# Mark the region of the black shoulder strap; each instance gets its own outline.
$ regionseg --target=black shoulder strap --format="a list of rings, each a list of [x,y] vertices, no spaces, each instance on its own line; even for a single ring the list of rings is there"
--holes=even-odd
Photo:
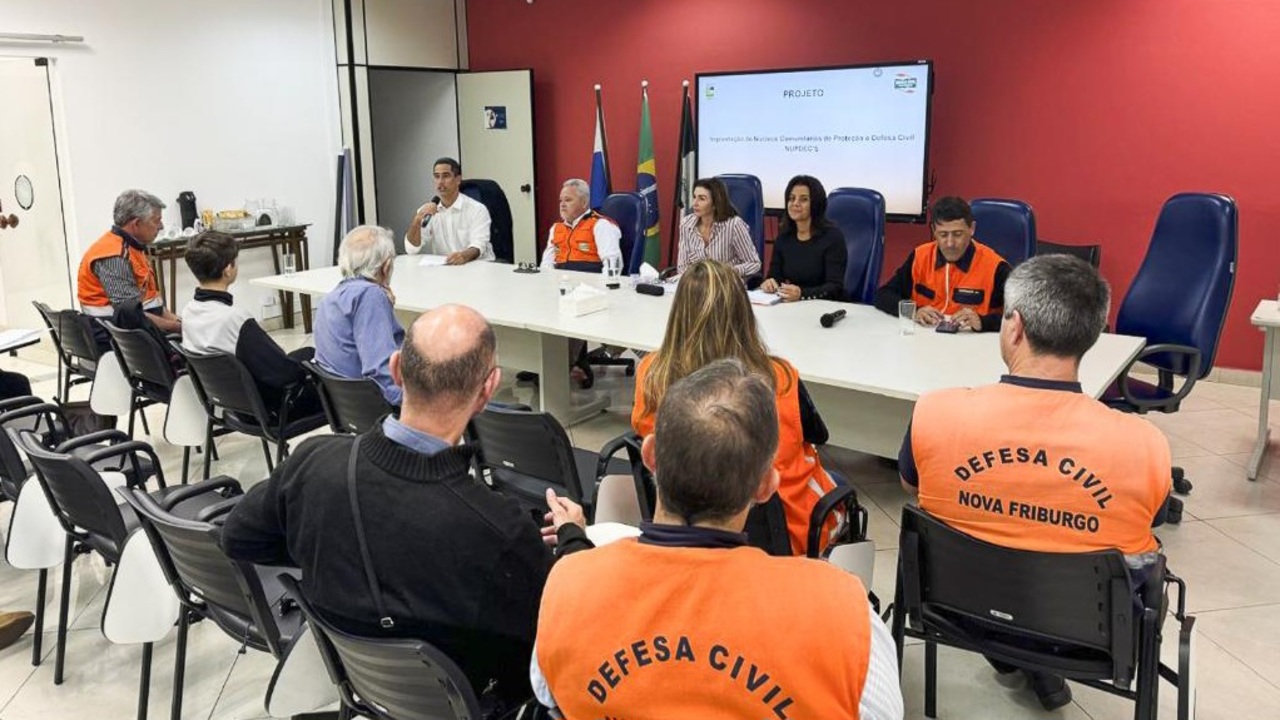
[[[358,457],[358,449],[364,436],[358,436],[352,446],[347,473],[347,488],[356,532],[356,536],[368,585],[378,613],[380,626],[389,629],[395,627],[395,622],[386,611],[378,580],[374,570],[366,539],[357,495],[356,476],[356,468]]]

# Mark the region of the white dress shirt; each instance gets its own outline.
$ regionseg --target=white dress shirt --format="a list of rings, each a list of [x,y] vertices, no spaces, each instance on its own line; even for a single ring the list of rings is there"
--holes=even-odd
[[[440,204],[435,215],[424,217],[420,245],[416,246],[406,240],[405,249],[407,254],[417,254],[423,252],[439,255],[447,255],[473,247],[481,252],[477,259],[492,261],[495,257],[490,243],[491,221],[487,208],[481,203],[460,192],[451,206]]]
[[[601,220],[596,221],[593,231],[597,254],[602,259],[609,257],[621,258],[622,254],[620,246],[621,231],[617,224],[610,219],[602,219],[606,216],[600,216]],[[553,269],[555,264],[556,249],[553,243],[555,232],[555,224],[549,231],[547,244],[541,260],[541,268],[546,269]],[[592,211],[589,209],[571,222],[567,224],[571,231]]]

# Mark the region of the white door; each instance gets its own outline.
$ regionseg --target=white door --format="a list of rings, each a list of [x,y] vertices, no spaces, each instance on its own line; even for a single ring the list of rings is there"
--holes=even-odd
[[[0,93],[4,109],[0,113],[0,214],[4,219],[0,226],[0,326],[19,328],[44,328],[43,322],[31,303],[36,299],[56,309],[72,308],[72,279],[70,274],[58,170],[48,65],[43,59],[23,58],[0,58]]]
[[[532,70],[461,73],[457,78],[460,160],[465,178],[488,179],[496,181],[505,193],[511,207],[513,222],[514,257],[516,262],[536,262],[536,236],[534,158],[532,79]]]

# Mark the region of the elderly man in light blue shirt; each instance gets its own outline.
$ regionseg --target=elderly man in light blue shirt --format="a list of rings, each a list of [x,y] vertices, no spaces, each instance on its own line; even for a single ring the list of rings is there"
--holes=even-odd
[[[372,378],[379,384],[386,400],[397,407],[401,404],[402,390],[392,379],[389,366],[391,354],[400,348],[405,334],[394,313],[394,295],[389,286],[394,265],[395,249],[391,231],[380,227],[367,225],[355,228],[343,239],[339,249],[338,262],[343,278],[335,290],[324,297],[317,308],[314,326],[315,360],[322,367],[340,376],[353,379]]]

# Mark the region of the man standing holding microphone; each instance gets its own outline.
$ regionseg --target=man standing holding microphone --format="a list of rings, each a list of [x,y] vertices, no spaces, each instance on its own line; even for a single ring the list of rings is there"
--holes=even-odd
[[[460,265],[479,259],[490,261],[495,259],[490,241],[491,221],[488,209],[481,203],[461,193],[460,188],[462,180],[461,167],[457,160],[443,156],[433,164],[433,178],[437,195],[417,210],[405,236],[405,252],[412,255],[424,252],[445,256],[447,265]]]

